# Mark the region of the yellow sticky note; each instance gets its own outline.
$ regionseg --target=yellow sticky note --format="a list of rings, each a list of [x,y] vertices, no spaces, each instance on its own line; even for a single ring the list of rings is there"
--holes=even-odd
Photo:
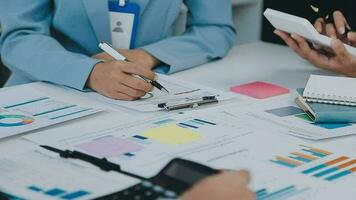
[[[202,137],[201,136],[200,134],[189,129],[183,128],[180,127],[174,124],[171,124],[152,129],[142,132],[142,136],[152,139],[165,144],[175,145],[188,143],[193,141],[198,140]]]

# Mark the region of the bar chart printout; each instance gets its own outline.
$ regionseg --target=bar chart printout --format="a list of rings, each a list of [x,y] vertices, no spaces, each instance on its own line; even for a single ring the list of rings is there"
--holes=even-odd
[[[83,190],[79,190],[71,192],[66,191],[65,189],[59,188],[54,188],[47,190],[45,190],[39,187],[35,186],[32,185],[27,188],[28,190],[33,192],[40,193],[53,199],[72,200],[78,200],[91,194],[90,192]]]
[[[344,178],[353,174],[356,172],[356,159],[346,156],[339,156],[335,155],[331,157],[334,153],[330,152],[326,150],[301,145],[301,149],[295,152],[290,153],[288,156],[277,156],[272,160],[269,161],[273,163],[283,167],[292,169],[300,167],[304,167],[300,173],[306,175],[313,176],[311,177],[323,179],[327,181],[336,181],[342,178]]]
[[[280,200],[284,199],[288,197],[292,197],[300,194],[309,190],[309,188],[298,189],[295,185],[292,185],[278,189],[272,191],[265,188],[263,189],[261,189],[255,192],[256,196],[256,200]]]
[[[313,162],[322,158],[324,158],[330,155],[332,155],[332,152],[316,148],[300,145],[303,148],[298,151],[293,152],[288,156],[278,156],[273,160],[269,160],[272,162],[279,165],[290,168],[294,168],[302,166]]]
[[[323,178],[324,180],[331,181],[335,181],[339,179],[350,175],[356,172],[356,159],[352,159],[346,156],[340,156],[340,157],[315,166],[302,171],[303,174],[310,175],[317,178]]]

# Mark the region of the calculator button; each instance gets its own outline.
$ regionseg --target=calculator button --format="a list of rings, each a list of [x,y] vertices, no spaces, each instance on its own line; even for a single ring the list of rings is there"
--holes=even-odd
[[[165,197],[172,198],[176,198],[177,196],[177,194],[175,192],[171,191],[167,190],[169,191],[167,191],[164,193]]]
[[[134,200],[142,200],[143,199],[140,195],[136,195],[135,197],[134,195]]]
[[[130,194],[131,193],[127,190],[126,190],[121,193],[125,196],[129,196]]]
[[[144,181],[140,184],[144,187],[146,188],[150,188],[154,185],[150,182],[148,181]]]
[[[153,190],[158,193],[162,193],[164,190],[161,186],[157,186],[157,185],[153,187]]]

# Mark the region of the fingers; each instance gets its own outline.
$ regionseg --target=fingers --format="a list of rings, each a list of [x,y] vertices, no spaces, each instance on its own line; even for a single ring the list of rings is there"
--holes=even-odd
[[[325,26],[325,22],[323,18],[320,18],[316,20],[314,24],[314,26],[318,32],[323,34],[325,32],[324,28]]]
[[[145,81],[139,78],[135,77],[130,74],[125,74],[121,81],[121,83],[122,83],[127,86],[136,90],[142,91],[147,93],[148,92],[152,91],[153,87],[150,83],[148,83]]]
[[[302,56],[298,45],[296,41],[292,38],[289,35],[289,34],[283,32],[278,30],[275,30],[274,33],[280,37],[281,37],[282,41],[283,39],[287,45],[294,51],[301,56]]]
[[[113,99],[117,100],[132,101],[138,99],[136,98],[123,93],[119,92],[114,92],[107,94],[103,94],[103,95]]]
[[[327,24],[325,28],[326,35],[329,37],[333,38],[337,38],[337,33],[334,25],[332,24]]]
[[[151,80],[156,80],[157,78],[156,74],[152,71],[143,67],[138,66],[138,65],[133,63],[127,62],[122,68],[123,71],[129,74],[138,75],[142,76]],[[121,63],[118,65],[122,66]]]
[[[122,84],[118,84],[116,88],[118,91],[119,92],[127,95],[135,99],[137,99],[145,95],[146,93],[146,92],[141,90],[135,89],[132,88]]]
[[[347,21],[342,13],[343,12],[337,11],[336,10],[333,14],[334,22],[336,29],[338,33],[338,34],[343,35],[345,33],[346,29],[347,26],[348,28]]]
[[[350,60],[350,55],[347,50],[346,48],[340,40],[334,39],[332,42],[332,48],[334,51],[336,55],[336,57],[338,57],[341,62],[345,62],[349,60]]]

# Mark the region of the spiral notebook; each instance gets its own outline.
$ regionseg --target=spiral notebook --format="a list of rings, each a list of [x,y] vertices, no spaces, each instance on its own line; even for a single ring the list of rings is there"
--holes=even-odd
[[[340,77],[329,76],[311,75],[304,91],[303,96],[308,102],[320,103],[341,105],[348,106],[356,106],[356,78],[352,78]]]

